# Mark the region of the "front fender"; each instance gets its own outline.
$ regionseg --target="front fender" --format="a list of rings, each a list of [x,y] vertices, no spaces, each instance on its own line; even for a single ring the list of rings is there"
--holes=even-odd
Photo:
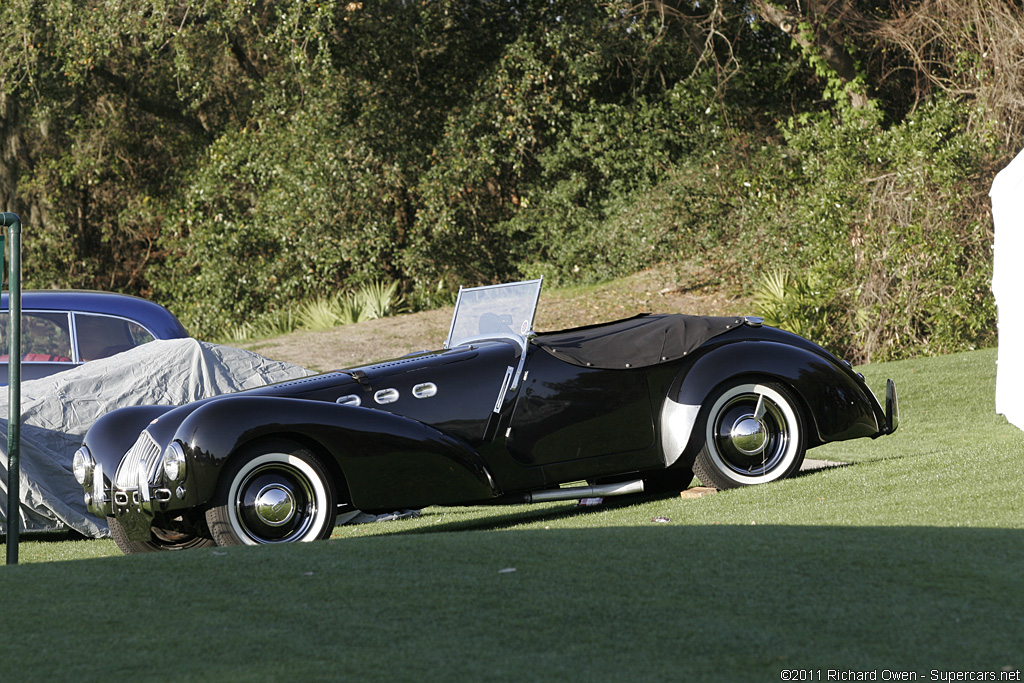
[[[190,483],[190,497],[198,504],[212,499],[222,465],[240,448],[259,439],[275,437],[293,440],[331,459],[338,478],[339,493],[347,486],[350,502],[357,508],[367,510],[423,507],[435,503],[458,503],[491,499],[500,493],[480,455],[465,442],[415,420],[368,408],[302,399],[262,396],[239,396],[210,402],[191,413],[179,426],[174,438],[183,444],[194,466]]]
[[[152,405],[148,406],[136,406],[120,408],[104,415],[91,425],[85,436],[84,443],[98,464],[102,465],[111,478],[124,455],[131,447],[145,428],[156,419],[173,409],[175,406]]]
[[[667,453],[679,453],[688,443],[702,403],[714,390],[725,382],[743,376],[755,376],[780,382],[791,388],[801,400],[803,411],[810,423],[810,437],[809,447],[832,441],[875,436],[883,431],[886,423],[884,411],[866,385],[855,373],[830,357],[805,348],[772,341],[749,340],[717,346],[688,365],[673,382],[662,410],[663,440]]]
[[[97,466],[89,511],[102,518],[111,514],[109,495],[116,471],[122,459],[138,438],[140,433],[154,420],[172,410],[174,406],[135,406],[120,408],[104,415],[91,425],[85,436],[84,444],[95,461]]]

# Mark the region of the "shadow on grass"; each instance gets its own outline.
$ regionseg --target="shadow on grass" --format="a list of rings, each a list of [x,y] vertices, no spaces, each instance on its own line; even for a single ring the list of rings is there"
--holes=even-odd
[[[681,495],[681,491],[674,491],[606,497],[600,505],[588,506],[581,505],[576,501],[567,501],[559,503],[506,506],[494,506],[494,515],[482,516],[478,513],[471,519],[436,523],[430,526],[405,529],[396,533],[429,533],[468,530],[499,530],[515,528],[525,524],[534,524],[546,521],[552,522],[591,515],[606,511],[625,508],[661,500],[675,500]],[[855,463],[832,463],[828,465],[799,471],[791,475],[789,479],[800,479],[831,470],[854,467]],[[465,509],[482,510],[489,506],[481,505]],[[461,508],[445,508],[455,512]],[[699,485],[700,481],[694,480],[693,485]]]
[[[920,680],[931,680],[931,669],[961,670],[1020,671],[1024,638],[1024,530],[919,527],[699,526],[664,524],[599,528],[507,530],[499,520],[491,520],[493,532],[430,535],[398,534],[381,543],[367,538],[359,554],[388,552],[413,562],[401,571],[378,560],[377,569],[417,584],[405,597],[412,614],[459,610],[470,625],[444,618],[428,627],[446,629],[472,652],[488,634],[508,633],[510,641],[496,645],[505,657],[515,657],[514,650],[530,653],[528,662],[510,664],[515,674],[530,677],[533,664],[557,679],[575,674],[596,675],[628,662],[631,680],[666,680],[687,673],[714,680],[779,680],[781,668],[916,670]],[[588,510],[571,508],[531,514],[533,522],[590,514]],[[461,675],[482,676],[487,672],[463,661]]]
[[[482,516],[479,511],[486,510],[487,506],[439,508],[441,520],[426,526],[421,526],[389,532],[395,534],[443,533],[461,531],[497,531],[517,528],[523,525],[558,521],[591,516],[614,510],[622,509],[654,501],[677,498],[680,493],[668,494],[661,493],[620,496],[605,498],[601,504],[592,506],[582,505],[577,501],[494,507],[493,514]],[[460,511],[472,511],[471,519],[442,520],[447,516],[460,517]]]
[[[631,507],[661,500],[677,500],[683,492],[673,491],[624,495],[604,498],[602,503],[590,506],[582,505],[577,501],[566,501],[557,503],[493,506],[493,514],[483,516],[479,511],[489,509],[487,505],[467,507],[433,508],[448,511],[439,516],[459,516],[459,510],[474,510],[470,519],[437,522],[425,527],[421,525],[391,533],[429,533],[477,530],[500,530],[516,528],[525,524],[535,524],[543,522],[553,522],[587,516]],[[789,478],[796,479],[817,474],[827,470],[850,467],[850,464],[838,464],[796,472]],[[699,485],[699,481],[695,479],[693,485]]]

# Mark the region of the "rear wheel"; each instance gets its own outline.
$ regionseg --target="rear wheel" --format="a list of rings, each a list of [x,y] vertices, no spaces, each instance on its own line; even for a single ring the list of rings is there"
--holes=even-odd
[[[152,552],[185,550],[196,548],[210,547],[215,545],[212,538],[188,534],[152,527],[150,541],[136,541],[128,538],[121,524],[114,517],[107,517],[107,522],[113,539],[120,550],[126,554],[134,554]]]
[[[803,422],[798,403],[786,388],[779,384],[743,382],[727,386],[706,401],[697,425],[703,436],[703,445],[694,464],[694,471],[703,484],[721,489],[733,488],[775,481],[789,476],[798,470],[803,462],[806,446]]]
[[[218,545],[252,545],[312,541],[328,537],[333,529],[336,512],[334,483],[327,469],[312,452],[294,443],[276,441],[260,443],[240,454],[224,468],[213,502],[205,514],[212,536]]]

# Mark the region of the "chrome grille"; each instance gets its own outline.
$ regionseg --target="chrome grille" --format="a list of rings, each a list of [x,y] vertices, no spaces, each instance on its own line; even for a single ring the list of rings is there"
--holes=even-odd
[[[119,464],[115,477],[115,484],[117,488],[124,490],[135,490],[140,488],[140,483],[151,483],[155,477],[161,453],[161,447],[145,429]]]

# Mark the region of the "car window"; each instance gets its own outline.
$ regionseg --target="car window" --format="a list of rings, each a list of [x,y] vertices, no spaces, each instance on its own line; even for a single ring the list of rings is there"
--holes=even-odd
[[[69,327],[69,315],[65,312],[22,312],[22,335],[21,344],[23,360],[29,362],[71,362],[72,354]],[[8,332],[9,314],[5,311],[0,314],[0,347],[4,350],[9,349]],[[2,360],[7,361],[7,354],[2,354]]]
[[[76,313],[75,322],[80,360],[86,361],[109,357],[153,340],[153,335],[142,326],[132,321],[117,317]]]

